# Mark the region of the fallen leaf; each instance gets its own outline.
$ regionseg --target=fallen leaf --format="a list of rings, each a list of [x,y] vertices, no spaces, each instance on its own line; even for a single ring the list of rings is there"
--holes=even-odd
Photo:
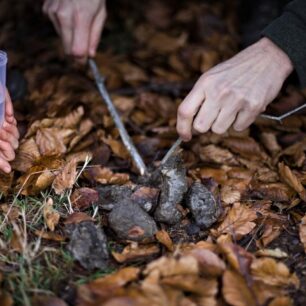
[[[198,274],[199,270],[198,261],[192,256],[184,256],[178,259],[170,257],[162,257],[148,264],[145,270],[144,269],[144,274],[147,275],[151,273],[155,270],[159,272],[160,275],[164,277],[178,275],[183,275]]]
[[[229,211],[223,222],[221,224],[213,233],[219,235],[226,233],[230,234],[234,237],[239,240],[245,235],[251,232],[255,228],[256,224],[254,221],[257,219],[256,211],[253,210],[245,205],[238,202],[233,205],[233,206]]]
[[[66,144],[70,141],[69,140],[75,131],[70,129],[48,128],[38,129],[36,136],[36,142],[38,146],[39,150],[39,152],[43,155],[57,155],[65,153],[67,150]]]
[[[181,290],[185,292],[192,293],[196,294],[200,296],[213,297],[217,294],[218,290],[217,285],[217,279],[203,279],[196,275],[176,275],[172,276],[166,277],[161,280],[161,284],[172,287],[172,288]]]
[[[57,297],[49,296],[36,295],[32,300],[33,306],[68,306],[65,301]]]
[[[130,179],[129,175],[125,173],[115,173],[108,168],[104,167],[93,167],[84,171],[84,176],[88,179],[103,184],[109,184],[122,185],[128,183]]]
[[[52,186],[56,194],[62,194],[64,193],[66,189],[71,189],[75,183],[77,175],[77,168],[76,170],[77,165],[77,161],[75,158],[66,163],[68,164],[66,164],[60,171],[55,178]]]
[[[273,286],[287,286],[292,285],[298,288],[299,286],[299,280],[294,273],[291,274],[288,268],[285,264],[281,262],[277,262],[271,258],[260,258],[253,261],[251,265],[251,269],[254,279],[259,280],[265,284]]]
[[[22,141],[16,153],[16,157],[12,164],[13,169],[17,170],[21,172],[25,172],[33,166],[35,162],[39,159],[41,155],[39,151],[39,149],[34,139],[30,138]]]
[[[164,230],[158,230],[155,235],[157,240],[169,250],[167,251],[173,252],[174,250],[174,246],[172,241],[168,233]]]
[[[257,306],[257,301],[252,292],[249,288],[245,280],[241,275],[236,272],[230,270],[226,270],[223,276],[223,286],[222,290],[225,301],[231,305],[236,306]]]
[[[99,197],[99,196],[98,192],[94,189],[86,187],[82,187],[82,188],[75,189],[70,198],[73,208],[75,208],[79,210],[83,210],[88,208],[92,205],[98,203]]]
[[[52,198],[48,198],[45,203],[44,205],[43,212],[44,220],[48,228],[52,231],[54,231],[55,228],[58,223],[60,218],[60,214],[53,208],[53,202]]]
[[[102,139],[105,144],[109,145],[114,155],[115,155],[123,159],[128,159],[129,157],[129,153],[124,145],[121,141],[110,138],[105,138],[105,137]]]
[[[274,249],[262,249],[255,252],[257,253],[254,253],[258,256],[265,257],[271,257],[279,259],[286,258],[288,257],[288,254],[280,249],[278,248]]]
[[[249,137],[243,137],[245,138],[237,137],[228,137],[230,138],[225,138],[222,143],[225,146],[232,151],[241,155],[241,156],[252,160],[253,159],[257,160],[258,159],[267,159],[268,156],[265,153],[260,147],[259,145],[253,138]]]
[[[222,148],[216,146],[212,144],[210,144],[200,149],[200,157],[203,162],[213,162],[217,164],[228,165],[237,165],[237,162],[234,156],[229,150]]]
[[[298,178],[297,177],[288,166],[286,166],[283,162],[278,164],[280,175],[283,180],[293,189],[297,192],[303,201],[306,201],[306,191],[305,189]]]
[[[193,256],[198,262],[200,271],[204,276],[213,277],[217,277],[222,275],[226,268],[224,261],[219,258],[215,253],[210,250],[206,249],[195,249],[190,251],[189,255]]]
[[[121,253],[116,252],[112,251],[112,256],[114,257],[117,262],[122,263],[128,262],[141,259],[142,260],[147,258],[145,257],[150,257],[156,255],[160,252],[160,250],[158,246],[154,244],[142,245],[138,245],[131,244],[127,246],[126,246]]]
[[[12,172],[9,174],[3,173],[1,170],[0,172],[0,194],[7,195],[12,185],[13,181],[14,173]]]
[[[270,302],[268,306],[294,306],[294,302],[293,301],[290,297],[284,296],[279,296],[281,297],[277,297]]]
[[[304,216],[301,221],[299,227],[299,234],[300,240],[302,243],[304,247],[305,252],[306,254],[306,216]]]
[[[66,240],[67,239],[63,236],[59,234],[53,232],[49,232],[42,230],[35,230],[34,234],[41,238],[48,240],[56,241],[61,242]]]
[[[88,214],[81,212],[74,212],[68,216],[64,222],[64,224],[76,224],[85,221],[93,221],[93,220]]]
[[[1,290],[0,293],[0,305],[3,306],[13,306],[14,304],[13,298],[12,297],[8,292]]]
[[[85,305],[92,303],[92,305],[97,305],[98,300],[104,301],[108,298],[112,297],[116,291],[130,282],[137,280],[140,270],[139,268],[131,267],[127,267],[121,269],[116,272],[111,274],[104,277],[99,278],[87,284],[78,287],[78,302],[81,306],[84,300]]]

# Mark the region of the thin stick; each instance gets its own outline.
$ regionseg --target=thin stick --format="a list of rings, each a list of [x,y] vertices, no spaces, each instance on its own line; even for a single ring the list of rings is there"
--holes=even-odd
[[[89,64],[96,82],[99,91],[101,96],[106,104],[109,111],[113,119],[118,130],[122,140],[126,148],[129,152],[136,165],[139,170],[141,175],[144,175],[147,171],[146,167],[141,157],[133,143],[125,128],[123,123],[108,93],[104,84],[104,80],[101,75],[95,62],[93,59],[89,59]]]
[[[182,143],[182,139],[179,137],[168,151],[164,157],[161,162],[161,165],[165,164],[168,160],[173,154],[181,144]]]

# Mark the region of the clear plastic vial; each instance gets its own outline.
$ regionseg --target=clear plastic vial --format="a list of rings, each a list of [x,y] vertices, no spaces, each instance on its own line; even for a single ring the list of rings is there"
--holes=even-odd
[[[0,51],[0,127],[1,127],[4,121],[5,109],[5,102],[6,84],[6,72],[7,60],[7,56],[6,52],[2,51]]]

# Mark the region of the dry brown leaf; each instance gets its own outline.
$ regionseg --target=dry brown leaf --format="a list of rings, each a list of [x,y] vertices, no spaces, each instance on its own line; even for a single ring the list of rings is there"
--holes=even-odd
[[[234,204],[235,202],[239,202],[241,198],[241,192],[234,187],[235,186],[223,185],[221,189],[221,201],[228,205],[230,204]]]
[[[196,275],[174,275],[176,276],[171,276],[163,278],[160,283],[163,285],[169,286],[183,291],[196,294],[200,296],[213,297],[217,294],[218,290],[217,285],[217,280],[213,279],[203,279]]]
[[[132,85],[136,85],[142,82],[144,82],[148,81],[148,77],[143,69],[129,62],[125,61],[126,62],[121,62],[116,66],[123,78],[126,82]]]
[[[86,119],[81,122],[79,127],[76,133],[77,133],[75,137],[73,138],[72,139],[69,144],[69,150],[70,150],[76,146],[82,138],[88,134],[92,129],[94,125],[94,124],[90,119]]]
[[[172,241],[167,231],[163,230],[158,230],[155,235],[157,240],[162,244],[169,250],[167,251],[173,252],[174,250],[174,246]]]
[[[0,210],[5,214],[10,221],[14,221],[19,218],[20,214],[21,216],[20,208],[12,205],[13,204],[1,204],[0,206]]]
[[[271,257],[279,259],[286,258],[288,257],[288,254],[280,249],[278,248],[274,249],[263,249],[256,251],[255,255],[257,256],[264,257]]]
[[[129,154],[127,150],[121,141],[110,138],[105,138],[105,137],[101,140],[103,140],[103,142],[110,146],[111,149],[114,154],[119,157],[123,159],[127,159],[129,158]]]
[[[249,288],[245,280],[241,275],[236,272],[230,270],[226,270],[223,276],[223,288],[222,290],[225,301],[229,304],[235,306],[257,306],[257,301],[252,292]]]
[[[275,202],[290,202],[291,198],[293,197],[295,193],[293,189],[286,184],[282,183],[278,182],[280,183],[267,183],[269,184],[263,183],[265,184],[258,183],[252,184],[250,187],[251,191],[251,195],[257,198],[274,201]]]
[[[94,167],[87,169],[84,173],[84,175],[87,179],[91,181],[96,182],[103,184],[109,184],[122,185],[127,183],[130,181],[130,177],[128,174],[124,173],[116,173],[112,172],[109,168],[103,167]]]
[[[47,232],[43,230],[37,230],[33,233],[39,237],[48,240],[56,241],[60,242],[65,241],[66,238],[63,236],[54,232]]]
[[[20,253],[22,253],[23,248],[23,242],[24,238],[20,231],[16,232],[18,231],[14,230],[12,236],[10,240],[10,248],[14,251]]]
[[[81,212],[74,212],[68,216],[64,222],[64,224],[77,224],[84,221],[93,221],[93,220],[90,216],[85,213]]]
[[[12,297],[8,292],[4,291],[1,290],[0,293],[0,305],[3,306],[12,306],[14,305],[14,301]]]
[[[112,252],[112,256],[114,257],[117,262],[122,263],[133,261],[139,259],[146,259],[146,257],[150,257],[156,255],[160,252],[160,250],[158,246],[154,244],[140,245],[135,244],[131,244],[127,246],[126,246],[121,253],[116,252],[114,251]]]
[[[250,278],[250,268],[251,264],[254,259],[254,256],[243,248],[238,245],[228,242],[219,242],[218,240],[218,245],[220,250],[225,256],[230,266],[242,275],[247,279],[249,280]]]
[[[67,116],[59,118],[45,118],[41,120],[38,120],[32,123],[26,134],[26,138],[30,137],[36,134],[37,131],[42,128],[47,128],[54,127],[68,129],[74,129],[79,123],[84,114],[84,108],[80,105],[78,108],[68,114]]]
[[[229,150],[218,147],[212,144],[209,145],[201,148],[200,151],[200,157],[202,161],[207,162],[213,162],[215,163],[225,165],[223,164],[230,165],[237,165],[237,162],[234,156]]]
[[[1,170],[0,172],[0,194],[7,195],[12,185],[13,181],[14,173],[12,172],[9,174],[3,173]]]
[[[212,230],[213,234],[220,235],[224,233],[227,233],[239,240],[245,235],[248,234],[255,228],[256,224],[254,221],[257,219],[256,211],[252,209],[241,203],[237,202],[233,206],[229,211],[225,218],[221,224],[216,230]]]
[[[229,149],[235,153],[239,154],[243,157],[249,159],[259,160],[262,159],[267,159],[268,157],[265,153],[260,147],[259,145],[253,138],[249,137],[243,137],[245,138],[237,137],[228,137],[230,138],[225,138],[222,143]]]
[[[271,258],[260,258],[253,261],[251,265],[251,271],[253,276],[255,280],[258,280],[262,282],[267,285],[274,286],[283,287],[293,285],[297,288],[299,287],[299,280],[294,273],[291,274],[288,268],[285,264],[281,262],[277,262],[277,261]]]
[[[193,249],[189,254],[197,259],[199,265],[200,273],[204,275],[210,277],[217,277],[222,275],[226,267],[224,261],[219,258],[213,251],[206,249]]]
[[[157,32],[151,36],[147,43],[149,48],[159,53],[164,54],[170,53],[175,51],[179,49],[183,46],[185,45],[187,38],[187,34],[185,33],[180,33],[182,34],[178,37],[172,37],[167,34],[163,32]]]
[[[161,306],[166,305],[173,306],[177,306],[177,302],[181,300],[184,296],[182,291],[174,289],[169,287],[165,290],[167,288],[162,287],[160,283],[160,277],[159,272],[156,270],[150,273],[144,280],[141,284],[141,291],[144,295],[144,299],[140,299],[140,305],[148,305]]]
[[[66,164],[60,171],[55,178],[53,182],[52,186],[56,194],[62,194],[64,193],[66,189],[71,189],[75,183],[77,175],[77,168],[76,170],[77,165],[77,161],[75,158],[66,163],[68,164]]]
[[[70,142],[69,141],[74,132],[75,131],[70,129],[48,128],[38,129],[35,139],[39,149],[39,152],[43,155],[57,155],[65,153],[67,150],[66,144]]]
[[[34,139],[30,138],[23,141],[21,143],[16,153],[16,157],[12,164],[13,169],[17,170],[21,172],[25,172],[33,166],[35,162],[39,159],[41,155],[39,151],[39,149]]]
[[[297,192],[303,201],[306,201],[306,191],[305,189],[298,178],[292,171],[291,169],[282,162],[278,164],[279,170],[280,175],[283,180],[293,189]]]
[[[276,297],[274,300],[270,302],[268,306],[294,306],[294,302],[293,301],[290,297],[284,296],[279,296],[281,297]]]
[[[121,269],[114,273],[101,278],[99,278],[87,284],[78,287],[78,298],[80,305],[83,305],[82,301],[84,298],[84,305],[97,305],[98,301],[100,300],[104,302],[107,298],[113,297],[115,293],[122,287],[131,282],[137,279],[140,272],[140,268],[131,267],[127,267]]]
[[[71,196],[71,203],[73,207],[79,210],[87,209],[88,208],[92,205],[98,202],[99,198],[99,196],[98,192],[94,189],[86,187],[82,187],[82,188],[75,189]]]
[[[151,271],[157,271],[160,275],[164,277],[178,275],[187,275],[198,274],[199,268],[198,261],[192,256],[184,256],[178,259],[171,257],[166,257],[164,256],[148,264],[144,272],[145,276],[153,272]]]
[[[226,183],[226,182],[228,179],[226,172],[223,169],[211,168],[206,167],[204,168],[189,170],[189,174],[193,176],[191,177],[196,177],[200,179],[204,179],[213,178],[217,183],[222,184]]]
[[[267,132],[263,132],[262,134],[261,132],[260,138],[262,143],[269,152],[273,155],[274,155],[281,151],[281,149],[280,145],[279,145],[275,134],[273,133]]]
[[[45,223],[50,230],[53,232],[60,219],[60,215],[53,207],[53,202],[52,198],[48,198],[44,204],[43,213]]]
[[[299,234],[300,240],[302,243],[304,247],[305,252],[306,254],[306,214],[302,219],[300,224],[299,227]]]
[[[54,296],[42,295],[35,295],[31,301],[33,306],[68,306],[65,301],[59,298]]]

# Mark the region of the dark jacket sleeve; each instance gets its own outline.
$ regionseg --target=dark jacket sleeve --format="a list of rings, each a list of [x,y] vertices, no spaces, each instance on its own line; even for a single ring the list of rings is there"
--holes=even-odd
[[[293,63],[295,70],[297,73],[302,87],[306,87],[306,0],[294,0],[287,5],[282,15],[275,20],[265,28],[262,34],[270,39],[284,51],[289,57]]]

